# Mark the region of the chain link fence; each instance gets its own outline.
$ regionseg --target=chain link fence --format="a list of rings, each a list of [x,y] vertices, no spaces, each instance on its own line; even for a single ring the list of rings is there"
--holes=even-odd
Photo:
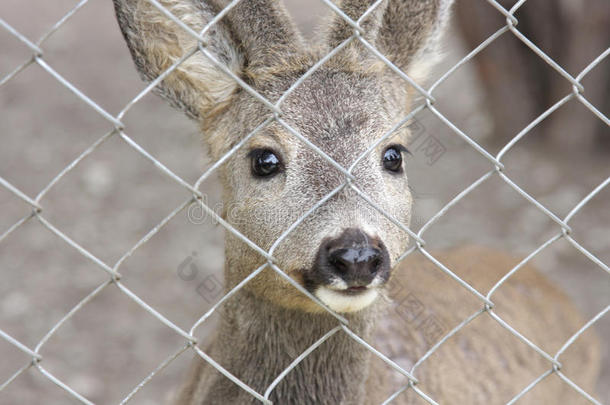
[[[603,307],[555,353],[546,352],[503,320],[494,309],[493,293],[527,263],[559,240],[565,240],[608,277],[609,265],[573,236],[571,222],[574,216],[587,208],[588,203],[609,188],[610,177],[606,178],[579,200],[565,216],[559,216],[529,193],[506,173],[504,157],[543,120],[569,102],[579,102],[606,125],[610,126],[609,118],[587,100],[582,80],[610,55],[609,47],[575,75],[569,73],[519,31],[516,11],[527,5],[525,0],[519,1],[509,10],[493,0],[481,1],[481,7],[492,6],[506,18],[506,23],[427,87],[422,87],[394,65],[361,35],[360,23],[365,16],[356,21],[350,19],[331,0],[319,0],[332,12],[344,19],[354,30],[354,34],[330,52],[301,77],[276,103],[270,102],[228,70],[224,69],[242,88],[268,107],[274,114],[210,167],[194,182],[186,180],[134,140],[125,121],[127,115],[170,71],[197,52],[214,59],[202,43],[182,58],[126,104],[118,114],[112,114],[76,86],[49,63],[45,48],[46,42],[92,0],[81,0],[38,39],[25,36],[8,21],[0,18],[0,26],[20,42],[30,55],[26,60],[0,79],[0,90],[26,70],[38,66],[106,121],[107,131],[78,155],[35,194],[26,193],[12,179],[11,173],[1,173],[0,186],[18,200],[27,213],[0,232],[0,244],[5,243],[26,224],[35,223],[42,233],[45,229],[106,274],[106,279],[80,299],[76,305],[62,316],[34,345],[27,344],[0,325],[0,335],[3,340],[26,355],[28,359],[24,364],[14,364],[14,372],[0,384],[0,403],[3,391],[29,372],[38,372],[77,401],[87,404],[93,403],[72,386],[47,369],[42,351],[53,336],[73,318],[105,290],[114,286],[126,297],[173,331],[182,341],[181,345],[153,370],[122,399],[121,403],[137,402],[137,393],[148,384],[155,384],[154,377],[177,359],[195,353],[262,403],[271,403],[268,399],[275,386],[313,350],[336,333],[346,333],[407,378],[404,386],[387,399],[388,404],[405,390],[412,390],[428,403],[435,404],[435,399],[418,387],[416,368],[428,359],[444,343],[477,317],[490,317],[548,361],[548,370],[519,391],[509,403],[514,403],[550,375],[555,374],[591,403],[600,404],[594,393],[586,392],[560,370],[562,354],[586,331],[607,316],[610,306]],[[402,78],[404,85],[414,87],[421,97],[410,113],[381,138],[378,143],[390,136],[393,131],[417,118],[425,111],[432,113],[451,135],[465,141],[486,163],[488,171],[457,194],[415,231],[395,220],[354,184],[352,171],[356,163],[373,150],[377,143],[359,157],[351,168],[344,168],[281,119],[282,101],[311,74],[350,43],[358,40],[374,55]],[[303,221],[333,196],[345,188],[351,189],[410,236],[413,245],[401,258],[418,251],[455,281],[455,288],[464,288],[480,300],[480,309],[452,329],[443,333],[411,369],[405,369],[353,333],[344,318],[325,307],[312,295],[283,272],[273,261],[274,249]],[[323,198],[296,221],[277,239],[269,251],[264,250],[238,232],[207,204],[207,197],[201,190],[202,185],[228,157],[259,131],[272,122],[278,123],[344,174],[345,182]],[[93,253],[90,247],[79,243],[48,218],[44,198],[67,176],[81,167],[84,160],[91,159],[109,139],[119,139],[135,153],[153,163],[156,170],[184,189],[190,196],[176,206],[169,214],[126,249],[118,260],[110,262]],[[195,337],[197,332],[233,294],[268,267],[337,318],[337,327],[330,331],[306,351],[298,355],[289,367],[275,379],[265,392],[256,392],[238,379],[207,355]],[[180,214],[190,210],[194,205],[265,258],[268,262],[255,270],[244,280],[217,300],[190,328],[182,328],[126,285],[122,277],[122,264],[145,245]],[[456,72],[502,36],[513,36],[525,45],[571,85],[572,90],[532,121],[496,154],[492,154],[448,118],[436,102],[436,89]],[[500,179],[555,224],[555,233],[532,251],[488,291],[479,291],[458,276],[432,255],[426,243],[426,233],[456,205],[490,179]],[[149,2],[161,10],[191,35],[199,39],[231,9],[243,0],[234,0],[200,32],[195,32],[165,9],[155,0]],[[429,164],[433,164],[446,148],[434,138],[421,148]],[[217,290],[221,282],[214,281],[205,288]],[[379,0],[373,4],[371,11],[385,1]]]

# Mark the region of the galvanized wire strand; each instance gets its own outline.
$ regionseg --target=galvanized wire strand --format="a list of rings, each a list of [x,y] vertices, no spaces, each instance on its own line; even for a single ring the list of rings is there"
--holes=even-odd
[[[569,338],[566,342],[557,352],[554,357],[557,360],[576,340],[579,337],[595,323],[598,321],[610,311],[610,304],[602,310],[592,318],[584,325],[573,335]]]
[[[6,22],[4,19],[0,18],[0,26],[1,26],[23,43],[37,56],[42,55],[42,50],[35,44],[30,41],[27,37],[23,35]]]
[[[36,216],[39,221],[48,229],[64,241],[75,249],[82,255],[87,258],[108,273],[115,279],[120,279],[120,274],[114,270],[101,260],[67,236],[40,215],[37,214]]]
[[[516,191],[527,200],[533,204],[537,208],[548,217],[555,222],[567,233],[571,233],[571,227],[565,223],[552,212],[525,191],[515,183],[507,176],[503,173],[499,172],[500,177],[512,188]]]
[[[39,360],[41,357],[40,355],[26,346],[16,339],[11,336],[7,333],[0,329],[0,337],[1,337],[11,344],[16,347],[23,352],[34,358],[35,360]]]
[[[319,299],[308,291],[304,287],[274,264],[270,263],[269,265],[271,269],[272,269],[285,280],[287,281],[300,292],[306,296],[315,303],[321,308],[338,320],[341,324],[348,324],[349,322],[341,315],[337,313],[331,309]]]
[[[576,96],[579,101],[586,107],[591,111],[601,120],[608,126],[610,126],[610,119],[607,117],[593,105],[583,96],[579,93],[576,93]]]
[[[283,379],[287,374],[291,371],[304,359],[312,352],[323,343],[336,333],[341,330],[341,326],[337,326],[329,331],[304,351],[296,358],[292,361],[290,365],[283,370],[273,381],[266,390],[264,394],[264,398],[268,400],[273,390]]]
[[[495,0],[487,0],[492,6],[508,19],[509,19],[510,23],[516,26],[518,22],[516,18],[507,10]]]
[[[273,261],[274,260],[272,256],[268,254],[265,250],[261,248],[244,235],[238,230],[221,217],[212,209],[205,204],[199,199],[196,200],[199,205],[206,213],[208,215],[217,222],[239,239],[251,248],[269,261]]]
[[[508,31],[508,27],[504,26],[497,31],[485,40],[471,51],[457,63],[454,65],[430,86],[427,93],[432,94],[435,89],[442,83],[447,80],[450,76],[462,66],[471,60],[478,54],[499,37],[503,34]]]
[[[423,399],[428,403],[432,405],[440,405],[417,387],[417,386],[413,381],[409,381],[408,385],[404,386],[399,390],[394,393],[383,402],[382,405],[389,404],[401,394],[405,391],[410,388]]]
[[[4,20],[0,18],[0,25],[1,25],[10,32],[25,43],[34,52],[31,58],[30,58],[16,68],[1,80],[0,81],[0,87],[9,80],[28,66],[35,62],[37,57],[41,57],[43,53],[40,47],[44,41],[45,41],[64,24],[80,9],[90,0],[82,0],[59,20],[37,40],[35,44],[18,32],[8,24]]]
[[[356,186],[352,182],[349,185],[351,189],[355,191],[358,195],[372,207],[389,220],[400,229],[406,233],[418,243],[422,246],[425,245],[425,242],[407,226],[405,225],[383,209],[369,197]]]
[[[508,401],[506,405],[511,405],[515,403],[531,390],[534,387],[544,379],[555,371],[552,367],[551,369],[550,369],[546,371],[534,380],[509,401]]]
[[[4,232],[0,235],[0,242],[2,242],[5,238],[32,218],[36,215],[36,211],[31,212],[20,219],[12,225]]]
[[[61,170],[43,189],[39,192],[35,198],[36,203],[38,204],[42,198],[46,195],[49,190],[54,187],[56,183],[60,181],[65,175],[73,169],[84,159],[99,147],[103,143],[110,137],[116,133],[116,130],[112,130],[96,140],[94,143],[85,150],[75,159],[68,165]]]
[[[38,343],[35,348],[35,352],[39,355],[39,352],[42,347],[55,333],[60,327],[78,311],[94,298],[96,296],[106,287],[112,282],[112,278],[97,287],[81,300],[67,313],[57,322],[53,326],[43,337]],[[39,360],[43,359],[40,356]]]
[[[584,87],[574,78],[569,74],[558,64],[519,31],[515,27],[509,20],[507,20],[510,31],[541,58],[550,66],[554,69],[574,86],[577,88],[579,93],[584,91]]]
[[[9,384],[21,375],[28,370],[34,365],[35,361],[31,361],[26,364],[20,368],[7,379],[4,383],[0,384],[0,392],[6,388]]]
[[[37,40],[36,45],[40,47],[42,44],[44,42],[63,25],[79,10],[86,4],[91,0],[81,0],[48,30]]]
[[[412,380],[409,385],[419,396],[427,402],[432,405],[440,405],[430,397],[423,392]]]
[[[200,52],[208,58],[211,62],[239,84],[239,86],[267,107],[272,112],[279,116],[281,115],[281,111],[272,103],[249,85],[242,79],[234,73],[228,69],[225,65],[218,61],[216,57],[210,52],[200,43],[199,48]]]
[[[389,404],[401,394],[409,388],[411,387],[411,383],[409,382],[410,383],[406,385],[402,387],[402,388],[395,392],[386,399],[381,405],[385,405]],[[434,402],[430,402],[428,403],[432,403]]]
[[[417,243],[414,244],[398,257],[397,262],[398,263],[399,263],[419,248]]]
[[[581,91],[575,86],[573,86],[573,93],[576,95],[577,99],[591,111],[608,126],[610,126],[610,119],[602,113],[583,96]],[[576,78],[578,82],[593,69],[607,57],[610,53],[610,47],[609,47],[597,57],[578,74]]]
[[[417,234],[420,239],[422,237],[424,232],[447,212],[452,207],[460,201],[465,197],[471,192],[483,183],[497,171],[493,170],[486,173],[462,191],[455,197],[451,200],[439,211],[428,220],[420,229]]]
[[[264,263],[246,277],[234,287],[230,290],[215,304],[203,315],[194,323],[189,332],[189,335],[194,336],[194,333],[197,327],[200,325],[210,316],[225,302],[230,298],[248,283],[265,269],[269,265],[266,263]]]
[[[120,403],[120,405],[123,405],[129,402],[140,390],[142,388],[151,381],[153,377],[164,369],[173,361],[188,349],[192,346],[190,344],[186,344],[173,353],[169,356],[161,363],[139,383],[126,397],[124,397]]]
[[[196,182],[193,187],[198,190],[200,186],[209,176],[212,173],[223,164],[227,161],[230,156],[231,156],[245,144],[256,134],[260,131],[268,126],[271,122],[275,121],[275,117],[268,117],[264,122],[259,125],[234,146],[225,154],[203,173]]]
[[[272,255],[279,244],[292,232],[308,217],[312,214],[321,206],[346,187],[347,183],[343,183],[328,193],[308,210],[302,215],[288,228],[278,237],[269,250],[269,254]]]
[[[279,123],[293,135],[304,143],[321,157],[345,175],[346,178],[353,180],[354,176],[348,171],[333,159],[325,152],[302,135],[285,121],[281,118],[277,117],[276,121]]]
[[[477,311],[468,317],[455,327],[448,333],[444,336],[429,349],[412,367],[409,372],[415,379],[415,372],[418,367],[428,358],[444,343],[464,327],[481,314],[487,310],[486,306],[482,309]],[[407,389],[410,388],[413,381],[410,380],[408,384],[402,387],[391,395],[383,404],[389,403],[397,397]]]
[[[3,77],[0,81],[0,87],[1,87],[10,80],[35,62],[35,56],[33,56],[15,68],[9,73]]]
[[[480,300],[490,308],[493,308],[494,304],[488,299],[484,296],[478,291],[467,283],[454,273],[447,267],[439,261],[420,245],[418,250],[422,253],[433,263],[441,270],[452,278],[468,291]]]
[[[283,93],[275,104],[275,106],[279,109],[284,100],[298,87],[309,77],[329,60],[347,46],[354,38],[353,35],[345,40],[329,52],[317,62],[302,75]]]
[[[4,179],[4,178],[0,177],[0,185],[5,187],[6,189],[10,191],[15,195],[33,207],[38,210],[42,210],[40,206],[37,202],[33,200],[20,190]]]
[[[185,331],[180,328],[153,308],[125,286],[122,282],[116,281],[115,284],[126,296],[130,298],[148,312],[155,317],[162,323],[184,338],[190,341],[194,341],[194,338]]]
[[[410,371],[411,374],[414,375],[417,368],[427,359],[443,344],[472,321],[480,315],[487,311],[487,307],[483,307],[483,308],[477,311],[465,319],[437,342],[420,358],[417,361],[412,367]]]
[[[425,97],[429,105],[433,104],[435,102],[435,98],[427,91],[417,83],[404,72],[393,63],[384,55],[380,52],[371,44],[361,36],[358,36],[358,40],[370,51],[387,66],[402,79],[418,91],[421,95]]]
[[[508,12],[511,16],[520,8],[524,5],[527,0],[518,0],[511,8]],[[512,24],[512,21],[511,22]]]
[[[444,123],[455,133],[463,139],[470,145],[478,152],[492,163],[496,167],[500,170],[504,170],[504,165],[500,162],[487,151],[483,148],[476,142],[467,135],[454,124],[449,120],[437,109],[427,100],[427,104],[430,111],[431,111]]]
[[[506,144],[501,150],[496,157],[499,162],[500,160],[506,152],[507,152],[521,139],[533,128],[545,119],[551,114],[575,96],[573,94],[569,94],[557,102],[552,106],[531,122],[521,131]]]
[[[364,33],[362,27],[360,27],[359,23],[354,21],[346,14],[336,5],[330,0],[320,0],[351,27],[357,32]]]
[[[145,96],[148,94],[173,72],[184,62],[198,52],[199,52],[199,47],[194,47],[189,51],[188,51],[174,62],[171,66],[149,83],[147,85],[142,91],[126,104],[124,108],[121,110],[117,116],[117,120],[122,120],[125,114],[138,102]]]
[[[147,0],[151,4],[167,17],[169,19],[176,24],[187,33],[193,37],[194,39],[200,43],[205,43],[205,38],[194,30],[179,18],[172,13],[168,10],[156,0]]]
[[[561,363],[560,363],[550,355],[539,347],[526,337],[519,332],[514,328],[495,313],[491,307],[488,312],[492,318],[496,320],[499,324],[510,332],[520,340],[526,344],[544,358],[550,362],[559,369],[561,368]]]
[[[581,79],[585,76],[600,63],[607,57],[610,55],[610,47],[609,47],[591,62],[577,75],[576,80],[580,82]]]
[[[218,371],[245,391],[266,405],[272,405],[272,402],[270,401],[237,378],[208,355],[206,353],[196,346],[193,347],[196,353],[204,360],[211,365]]]
[[[563,373],[558,370],[554,372],[565,382],[578,393],[590,402],[596,405],[602,405],[602,403],[597,400],[579,386],[576,384]]]
[[[412,382],[418,383],[418,380],[411,373],[400,366],[375,348],[355,333],[349,329],[346,325],[342,325],[342,330],[346,333],[354,340],[358,343],[363,346],[369,351],[376,355],[378,358],[382,360],[396,371],[404,376]]]
[[[35,366],[46,378],[69,394],[75,399],[86,405],[96,405],[90,401],[63,382],[52,374],[47,370],[43,368],[38,361]]]
[[[197,199],[191,198],[184,202],[164,218],[161,222],[156,225],[118,260],[113,267],[113,270],[118,272],[118,270],[122,263],[133,254],[136,250],[147,242],[178,214]]]
[[[564,238],[573,246],[578,250],[586,257],[591,261],[597,265],[603,270],[610,275],[610,267],[590,252],[575,240],[569,235],[565,235]]]
[[[508,278],[509,278],[518,271],[524,266],[535,256],[545,249],[557,240],[564,236],[561,232],[545,242],[526,257],[523,259],[507,273],[491,288],[486,297],[491,300],[491,295],[501,286],[505,283]]]
[[[45,70],[65,87],[73,93],[80,99],[89,105],[94,110],[107,120],[112,123],[117,130],[120,130],[124,127],[122,123],[83,93],[79,90],[50,66],[41,58],[37,57],[35,62]]]
[[[198,196],[201,196],[200,192],[194,188],[187,182],[178,176],[172,171],[138,144],[121,130],[118,135],[130,146],[151,162],[154,163],[152,164],[163,173],[190,192]]]
[[[383,142],[398,130],[405,125],[418,113],[427,107],[423,104],[413,109],[412,109],[410,113],[391,127],[388,131],[374,142],[362,153],[355,159],[348,169],[348,172],[352,173],[355,167],[368,155],[379,145]]]
[[[590,103],[583,97],[574,85],[574,92],[567,95],[554,104],[529,124],[503,147],[496,157],[499,161],[505,153],[514,146],[514,144],[520,140],[524,136],[533,128],[555,111],[574,97],[575,97],[584,104],[608,125],[610,125],[610,121],[600,112],[593,106],[589,107]],[[605,52],[600,55],[592,62],[577,76],[576,80],[579,81],[592,69],[604,59],[610,52],[610,47]]]

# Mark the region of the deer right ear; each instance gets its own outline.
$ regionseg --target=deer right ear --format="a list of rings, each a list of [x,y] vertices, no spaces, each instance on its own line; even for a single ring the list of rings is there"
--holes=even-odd
[[[146,81],[152,81],[162,74],[183,56],[197,47],[197,39],[147,0],[114,0],[117,19],[136,66],[142,78]],[[229,103],[237,87],[237,83],[200,52],[196,52],[177,67],[153,90],[169,101],[171,105],[181,110],[193,119],[203,119],[213,111],[221,109]],[[226,24],[220,21],[211,27],[205,36],[207,48],[214,57],[236,75],[240,75],[244,62],[244,57],[239,52]],[[207,2],[191,0],[159,0],[158,3],[198,34],[216,15],[216,10]]]
[[[153,81],[184,56],[197,48],[198,42],[194,36],[166,15],[157,5],[162,7],[198,34],[210,23],[220,10],[216,4],[224,4],[223,0],[114,0],[115,11],[121,29],[137,68],[144,80]],[[248,75],[254,75],[256,69],[269,68],[289,55],[299,53],[302,48],[302,41],[278,0],[245,0],[233,8],[221,19],[211,26],[204,36],[205,48],[216,60],[237,76],[246,77],[244,70],[248,64]],[[202,120],[221,110],[229,104],[239,85],[215,63],[201,52],[197,52],[181,63],[156,86],[155,91],[192,118]]]

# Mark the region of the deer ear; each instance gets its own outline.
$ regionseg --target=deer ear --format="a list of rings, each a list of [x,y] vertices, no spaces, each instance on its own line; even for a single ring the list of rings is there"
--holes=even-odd
[[[143,80],[152,81],[162,74],[185,55],[198,47],[197,39],[147,0],[114,0],[117,19],[136,66]],[[237,83],[201,52],[195,52],[164,78],[154,91],[169,101],[171,105],[181,110],[193,119],[203,119],[213,111],[221,109],[229,103],[237,87]],[[244,57],[239,51],[226,24],[220,21],[211,27],[205,36],[207,50],[220,62],[236,75],[240,75],[244,62]],[[195,32],[199,33],[216,15],[216,10],[206,2],[190,0],[162,0],[157,2]]]
[[[416,72],[427,69],[434,62],[438,43],[449,16],[450,5],[454,0],[387,0],[368,13],[360,25],[365,31],[364,38],[368,41],[382,54],[401,70],[410,75],[420,76]],[[336,16],[328,28],[326,38],[326,45],[332,49],[354,34],[354,29],[349,25],[340,16]],[[377,1],[371,0],[343,0],[340,5],[342,10],[356,22]],[[353,47],[362,59],[370,60],[374,58],[371,52],[355,39]]]
[[[206,55],[198,50],[198,39],[166,15],[157,5],[162,7],[198,34],[209,24],[227,2],[223,0],[158,0],[154,2],[147,0],[114,0],[115,11],[121,29],[137,68],[144,80],[152,82],[184,56],[196,51],[173,70],[156,86],[155,91],[189,116],[196,119],[206,119],[229,104],[239,85]],[[272,64],[301,51],[301,40],[278,0],[243,0],[212,25],[203,38],[206,52],[235,75],[245,77],[244,68],[248,64],[248,74],[252,75],[255,68],[270,68]]]

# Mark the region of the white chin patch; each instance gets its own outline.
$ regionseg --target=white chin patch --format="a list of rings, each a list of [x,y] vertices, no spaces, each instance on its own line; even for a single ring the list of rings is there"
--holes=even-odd
[[[373,288],[370,288],[358,294],[348,294],[321,286],[316,289],[314,295],[330,308],[335,311],[340,313],[355,312],[360,310],[370,305],[374,301],[378,294],[377,290]]]

